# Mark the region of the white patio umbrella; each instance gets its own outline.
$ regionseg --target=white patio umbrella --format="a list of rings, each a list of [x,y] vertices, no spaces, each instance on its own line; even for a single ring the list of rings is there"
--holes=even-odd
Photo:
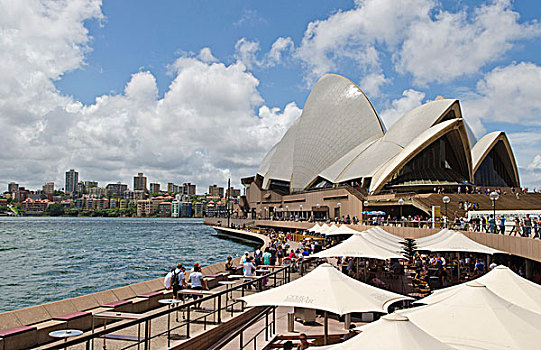
[[[484,275],[474,280],[475,281],[485,285],[489,289],[500,297],[514,304],[524,308],[541,314],[541,286],[526,279],[521,277],[506,266],[499,265]],[[445,299],[456,293],[467,286],[465,283],[450,287],[436,290],[430,295],[415,302],[421,304],[433,304]]]
[[[325,311],[325,334],[328,335],[327,320],[327,311],[340,315],[348,314],[354,312],[376,312],[387,313],[388,306],[397,301],[414,299],[409,297],[374,287],[356,280],[344,274],[329,264],[322,264],[305,276],[281,286],[258,293],[238,298],[247,303],[247,306],[284,306],[308,308]]]
[[[378,235],[378,236],[387,240],[392,241],[398,243],[404,242],[405,240],[404,238],[394,235],[386,231],[382,228],[380,226],[376,226],[372,228]]]
[[[460,232],[449,230],[447,233],[448,237],[427,242],[421,244],[417,243],[417,250],[426,250],[434,252],[458,252],[479,253],[492,255],[496,253],[504,253],[500,251],[489,247],[474,241]]]
[[[315,225],[311,227],[306,231],[314,232],[318,232],[316,231],[322,227],[320,225],[316,223],[317,224],[313,224]]]
[[[458,349],[468,349],[472,348],[496,350],[501,349],[539,349],[541,337],[541,315],[518,306],[500,297],[479,282],[471,281],[466,286],[447,298],[433,304],[411,309],[397,311],[409,318],[416,325],[439,340]]]
[[[316,233],[325,234],[328,232],[329,232],[330,226],[326,224],[324,224],[316,231],[315,231]]]
[[[400,243],[393,240],[389,240],[386,236],[381,235],[376,229],[371,228],[360,233],[366,238],[366,239],[375,244],[394,252],[401,252],[404,246]]]
[[[328,231],[324,234],[328,234],[333,232],[339,229],[340,226],[336,225],[337,224],[333,224],[329,227]]]
[[[358,328],[357,329],[363,332],[342,343],[334,345],[312,348],[315,350],[355,350],[359,349],[368,350],[408,350],[412,349],[421,350],[453,350],[454,348],[440,341],[421,329],[411,322],[406,316],[395,313],[382,316],[379,320]]]
[[[342,225],[335,230],[326,233],[326,236],[341,235],[352,234],[359,233],[359,231],[353,229],[345,225]]]
[[[383,260],[395,258],[400,259],[406,259],[403,255],[385,248],[379,245],[373,243],[367,239],[361,234],[354,234],[346,240],[335,246],[312,255],[312,257],[324,258],[333,257],[342,257],[340,256],[348,257],[371,258]]]
[[[430,242],[436,242],[443,239],[448,238],[450,234],[449,231],[451,230],[447,229],[442,229],[442,230],[434,234],[416,239],[416,244],[419,245],[424,245],[429,243]]]

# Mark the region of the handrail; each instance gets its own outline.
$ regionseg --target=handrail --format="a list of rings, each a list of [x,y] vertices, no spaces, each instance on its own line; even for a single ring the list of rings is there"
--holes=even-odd
[[[264,315],[268,315],[269,311],[276,307],[267,306],[269,307],[265,307],[247,323],[237,330],[231,334],[229,334],[221,339],[206,350],[216,350],[222,348],[226,344],[230,342],[241,333],[252,326],[260,320]],[[256,336],[260,334],[258,333]],[[242,343],[241,346],[242,349]]]
[[[80,344],[87,343],[85,348],[90,349],[90,342],[111,333],[119,331],[143,323],[147,326],[153,320],[171,313],[184,310],[190,313],[190,308],[197,304],[218,298],[218,308],[211,313],[218,313],[219,317],[217,323],[221,323],[220,316],[220,312],[233,305],[225,303],[225,306],[221,307],[221,300],[222,296],[240,290],[244,296],[245,287],[263,283],[263,279],[274,280],[274,287],[278,283],[277,278],[278,274],[283,273],[282,283],[290,279],[290,275],[293,263],[279,268],[262,276],[257,277],[250,281],[244,282],[226,290],[220,291],[215,294],[207,296],[181,304],[159,311],[147,315],[143,314],[141,318],[133,320],[123,320],[116,322],[104,329],[89,333],[63,341],[59,341],[40,346],[40,349],[47,350],[58,349]],[[141,342],[145,342],[145,349],[150,338],[155,338],[163,333],[151,337],[150,334],[142,338]],[[172,329],[176,329],[186,325],[188,328],[190,323],[204,317],[200,317],[190,321],[189,319],[181,325]],[[145,334],[148,328],[145,326]],[[235,304],[241,301],[234,301]],[[136,342],[134,346],[140,343]]]

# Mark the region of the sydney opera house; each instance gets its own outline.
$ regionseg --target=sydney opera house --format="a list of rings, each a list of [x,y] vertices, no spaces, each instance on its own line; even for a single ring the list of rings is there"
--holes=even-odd
[[[405,114],[387,130],[368,98],[352,81],[339,75],[327,74],[320,79],[313,88],[305,104],[302,114],[264,158],[256,174],[241,180],[247,188],[243,209],[248,216],[263,217],[288,215],[330,217],[345,215],[357,216],[366,206],[397,206],[396,198],[405,198],[415,207],[417,197],[434,192],[434,188],[442,188],[450,192],[475,188],[515,188],[521,186],[513,152],[505,132],[497,131],[476,139],[462,113],[459,100],[440,98],[422,105]],[[429,213],[425,205],[417,205],[419,212]]]

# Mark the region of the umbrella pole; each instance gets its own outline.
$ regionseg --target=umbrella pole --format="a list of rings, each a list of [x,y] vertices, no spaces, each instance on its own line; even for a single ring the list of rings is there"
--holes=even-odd
[[[327,345],[328,343],[328,312],[326,311],[324,311],[324,345]]]
[[[457,252],[457,284],[460,284],[460,252]]]

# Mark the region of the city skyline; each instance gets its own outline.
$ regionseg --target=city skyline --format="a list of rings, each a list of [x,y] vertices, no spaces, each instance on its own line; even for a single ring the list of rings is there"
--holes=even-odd
[[[0,183],[18,182],[30,188],[39,188],[48,182],[63,183],[65,170],[76,168],[84,178],[105,183],[132,183],[133,176],[143,169],[150,182],[193,182],[203,189],[212,184],[226,184],[229,177],[237,188],[242,177],[254,174],[265,155],[301,113],[312,85],[326,72],[339,73],[361,86],[388,128],[407,111],[440,96],[459,99],[464,113],[477,137],[500,129],[506,132],[515,152],[523,187],[541,188],[541,128],[539,124],[541,81],[541,9],[535,1],[412,0],[314,1],[255,3],[244,1],[197,3],[166,1],[150,6],[144,1],[101,1],[39,2],[30,0],[0,4],[6,22],[0,43],[0,68],[4,78],[0,84],[0,125],[5,132],[2,142]]]

